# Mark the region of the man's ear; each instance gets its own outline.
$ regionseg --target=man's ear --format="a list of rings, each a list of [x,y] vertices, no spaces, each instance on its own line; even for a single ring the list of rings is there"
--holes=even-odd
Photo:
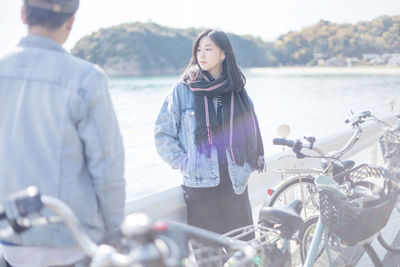
[[[75,18],[75,14],[71,16],[65,23],[66,29],[69,31],[71,31],[74,23]]]
[[[24,23],[22,24],[27,24],[26,11],[24,4],[21,8],[21,21]]]

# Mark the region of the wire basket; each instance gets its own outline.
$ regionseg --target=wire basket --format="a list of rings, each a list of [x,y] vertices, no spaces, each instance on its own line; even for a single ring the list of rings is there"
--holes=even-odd
[[[380,146],[385,164],[389,158],[392,164],[392,167],[399,168],[400,168],[400,131],[389,131],[385,133],[385,135],[380,137],[379,140]],[[386,150],[385,137],[386,135],[387,145],[388,150],[387,148]]]
[[[226,261],[227,261],[229,257],[227,252],[220,246],[216,244],[211,244],[200,240],[192,239],[191,238],[190,242],[192,249],[194,260],[197,266],[202,267],[216,267],[223,266]],[[190,264],[187,265],[190,266]]]
[[[255,257],[251,259],[250,265],[245,266],[291,266],[291,259],[290,255],[284,255],[282,248],[284,244],[284,240],[282,239],[280,231],[275,229],[259,225],[251,225],[233,230],[224,235],[235,240],[240,240],[247,243],[247,244],[256,249],[257,252]]]
[[[361,206],[357,205],[350,199],[344,195],[328,190],[321,190],[319,195],[320,199],[320,209],[322,222],[333,232],[341,238],[341,240],[349,245],[354,245],[359,242],[367,239],[375,234],[386,225],[395,204],[397,196],[392,190],[390,181],[386,178],[384,169],[378,167],[362,165],[352,170],[346,179],[351,181],[352,185],[365,185],[369,186],[374,184],[373,180],[381,180],[383,185],[379,193],[380,196],[379,201],[375,201],[367,206]]]
[[[383,168],[378,166],[373,166],[365,164],[362,164],[352,169],[347,175],[345,179],[347,181],[354,185],[367,181],[374,182],[380,184],[387,182],[387,179],[381,179],[384,178],[388,178],[389,176],[388,172]]]
[[[238,266],[244,266],[248,267],[253,266],[259,266],[253,263],[254,259],[247,256],[239,247],[243,247],[248,244],[248,240],[252,237],[252,232],[245,230],[234,235],[224,235],[231,240],[232,246],[223,245],[212,242],[205,239],[196,238],[192,238],[188,241],[190,242],[194,258],[196,264],[193,266],[203,267],[207,267]],[[243,236],[243,240],[239,239]],[[239,243],[243,246],[238,246]],[[234,230],[235,234],[237,230]],[[188,266],[192,266],[189,263]]]

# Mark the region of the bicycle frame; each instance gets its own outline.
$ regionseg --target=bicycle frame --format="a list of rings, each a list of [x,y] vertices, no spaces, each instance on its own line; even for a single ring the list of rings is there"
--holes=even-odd
[[[319,216],[316,228],[315,233],[312,240],[309,252],[307,254],[306,260],[303,266],[304,267],[311,267],[315,264],[314,263],[319,247],[320,243],[322,239],[322,235],[325,229],[325,227],[320,217]],[[329,251],[329,250],[330,249],[326,250]],[[329,258],[329,253],[328,256]]]

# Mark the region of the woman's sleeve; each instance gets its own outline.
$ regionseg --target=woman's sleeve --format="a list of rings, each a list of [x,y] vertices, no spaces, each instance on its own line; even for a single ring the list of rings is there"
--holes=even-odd
[[[178,92],[180,85],[179,83],[167,97],[164,102],[158,116],[155,124],[154,135],[156,150],[160,157],[174,169],[184,170],[187,163],[187,155],[179,139],[179,130],[181,121],[180,104]]]

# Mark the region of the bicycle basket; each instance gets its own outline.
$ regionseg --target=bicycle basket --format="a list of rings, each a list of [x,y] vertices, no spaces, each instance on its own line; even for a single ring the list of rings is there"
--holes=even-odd
[[[386,163],[388,158],[391,160],[392,164],[393,167],[400,168],[400,132],[398,131],[389,131],[386,133],[386,137],[388,150],[386,150],[386,148],[384,136],[381,136],[379,139],[380,146],[385,163]]]
[[[194,256],[197,266],[206,267],[223,266],[225,262],[226,262],[228,258],[228,254],[224,251],[222,247],[215,244],[209,244],[196,240],[192,239],[190,242]]]
[[[375,182],[379,181],[382,178],[387,178],[390,176],[389,175],[384,168],[377,166],[373,166],[365,164],[362,164],[352,169],[347,175],[345,180],[351,182],[352,185],[365,181],[371,180],[371,179],[375,180]],[[386,180],[381,180],[382,182]]]
[[[187,264],[187,266],[209,267],[236,266],[234,267],[245,266],[250,266],[249,264],[251,260],[246,254],[235,246],[234,247],[234,242],[240,242],[236,240],[232,240],[232,247],[212,242],[205,239],[191,238],[189,241],[192,249],[193,255],[193,259],[191,259],[195,261],[195,264]]]
[[[332,191],[324,190],[320,190],[320,206],[321,218],[324,224],[333,232],[349,245],[353,245],[370,237],[375,234],[386,225],[394,206],[397,196],[392,190],[389,181],[385,177],[386,174],[383,168],[365,165],[361,165],[350,172],[347,178],[351,181],[352,185],[365,183],[370,184],[372,178],[377,178],[383,180],[384,188],[381,192],[379,200],[367,206],[363,206],[355,205],[349,198],[344,195],[336,194]]]
[[[225,234],[224,235],[232,239],[246,242],[247,244],[256,249],[256,256],[251,259],[251,265],[245,265],[248,266],[291,266],[291,259],[290,255],[284,255],[284,253],[281,249],[283,244],[283,240],[278,230],[271,228],[259,225],[250,225],[248,226],[242,227],[231,231]]]

